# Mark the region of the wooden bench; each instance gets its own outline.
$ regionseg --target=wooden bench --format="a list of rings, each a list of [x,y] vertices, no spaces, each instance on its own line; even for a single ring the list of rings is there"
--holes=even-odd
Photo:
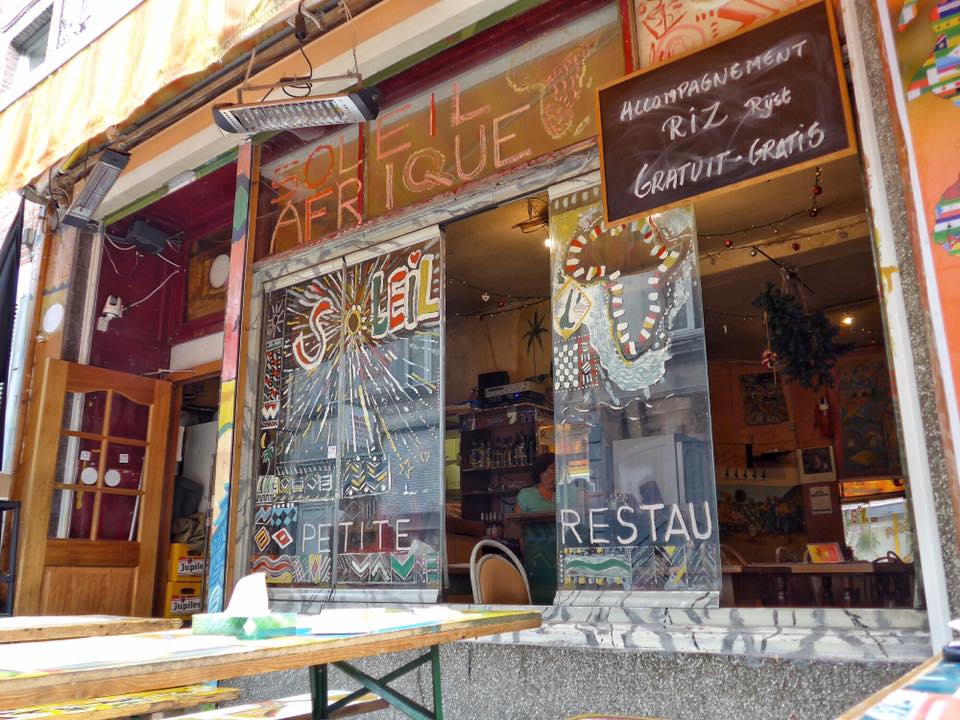
[[[186,714],[168,720],[263,720],[267,717],[271,720],[312,720],[312,705],[310,693],[293,696],[252,704],[234,706],[210,711]],[[329,716],[333,719],[364,714],[375,711],[388,708],[388,703],[370,692],[352,701],[345,707]],[[331,704],[350,694],[345,690],[328,690],[328,697]]]
[[[170,711],[179,711],[204,705],[234,701],[240,696],[240,691],[234,688],[192,685],[153,691],[137,692],[99,697],[78,702],[43,705],[0,711],[0,720],[42,720],[46,718],[67,718],[89,720],[107,720],[132,716],[141,716]]]

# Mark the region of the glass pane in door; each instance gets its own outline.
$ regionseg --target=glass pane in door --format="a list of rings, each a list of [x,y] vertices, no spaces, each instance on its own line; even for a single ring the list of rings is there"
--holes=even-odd
[[[136,523],[141,497],[137,495],[119,495],[105,491],[100,494],[100,507],[97,536],[97,540],[123,540],[130,541],[137,540]]]
[[[62,425],[63,430],[100,435],[102,431],[106,408],[107,391],[94,391],[86,393],[68,392],[65,396]]]
[[[110,411],[109,428],[108,434],[113,437],[141,440],[146,440],[150,414],[150,406],[137,403],[116,392],[113,392]]]
[[[264,344],[261,359],[261,389],[259,423],[259,467],[256,485],[251,570],[266,572],[269,582],[330,585],[336,505],[337,437],[339,378],[340,303],[343,271],[339,269],[269,294],[265,300]]]
[[[107,448],[105,468],[102,485],[107,488],[136,489],[142,489],[142,476],[146,447],[130,445],[110,441]]]
[[[341,413],[339,502],[340,553],[337,566],[337,583],[345,585],[390,585],[412,588],[439,587],[443,498],[442,467],[443,448],[440,373],[441,292],[442,284],[439,239],[368,259],[347,269],[343,309],[344,323],[341,375],[343,404]]]
[[[720,575],[715,486],[696,234],[692,209],[679,207],[614,229],[605,227],[598,187],[551,197],[552,285],[555,420],[557,429],[558,583],[563,591],[691,591],[684,602],[705,602],[705,591],[719,591]]]
[[[53,495],[48,532],[48,537],[60,539],[90,539],[92,529],[95,492],[81,492],[63,489],[55,489]]]

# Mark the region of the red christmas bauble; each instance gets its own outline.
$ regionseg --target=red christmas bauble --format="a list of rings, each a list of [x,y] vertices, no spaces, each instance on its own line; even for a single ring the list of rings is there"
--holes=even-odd
[[[733,245],[733,241],[730,239],[726,239],[725,241],[724,239],[724,244],[727,248],[731,248]]]
[[[766,350],[762,353],[761,360],[761,364],[766,368],[770,370],[775,370],[778,363],[778,355],[770,350]]]
[[[792,245],[792,249],[795,251],[799,251],[801,247],[800,243],[795,241]]]
[[[820,195],[822,192],[822,187],[818,184],[812,187],[812,194],[815,195]]]

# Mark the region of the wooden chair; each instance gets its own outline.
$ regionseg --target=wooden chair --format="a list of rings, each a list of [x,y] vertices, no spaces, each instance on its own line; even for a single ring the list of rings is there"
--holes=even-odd
[[[728,573],[723,573],[721,582],[720,601],[721,607],[735,607],[738,605],[737,600],[737,594],[735,586],[734,576]],[[727,545],[720,544],[721,565],[742,567],[748,563],[739,552]]]
[[[813,575],[806,575],[801,577],[795,576],[788,578],[787,582],[790,601],[789,604],[795,606],[821,606],[821,579]],[[783,546],[778,546],[775,550],[775,563],[797,563],[801,561],[790,548]],[[802,562],[810,562],[809,551],[805,549]]]
[[[914,584],[914,575],[906,569],[906,563],[894,551],[888,551],[886,555],[872,560],[875,569],[893,565],[899,568],[903,568],[903,572],[890,573],[876,572],[871,576],[869,585],[870,601],[872,606],[881,607],[909,607],[913,606]]]
[[[522,564],[515,554],[505,545],[494,540],[484,539],[475,544],[470,557],[470,577],[474,604],[526,605],[531,603],[529,582]],[[480,556],[480,550],[485,547],[493,548],[504,555],[490,554]]]

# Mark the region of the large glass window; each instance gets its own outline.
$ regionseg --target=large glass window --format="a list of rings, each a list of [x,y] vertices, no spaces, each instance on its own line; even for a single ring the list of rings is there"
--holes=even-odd
[[[699,295],[697,237],[691,208],[673,209],[622,227],[606,229],[597,186],[551,197],[553,356],[560,591],[689,591],[689,596],[672,595],[672,604],[716,602],[720,571],[706,360]]]
[[[269,293],[265,300],[260,417],[260,462],[255,501],[252,569],[265,571],[274,583],[352,587],[440,588],[442,527],[441,338],[442,258],[438,236],[382,254],[328,266],[312,278]]]

